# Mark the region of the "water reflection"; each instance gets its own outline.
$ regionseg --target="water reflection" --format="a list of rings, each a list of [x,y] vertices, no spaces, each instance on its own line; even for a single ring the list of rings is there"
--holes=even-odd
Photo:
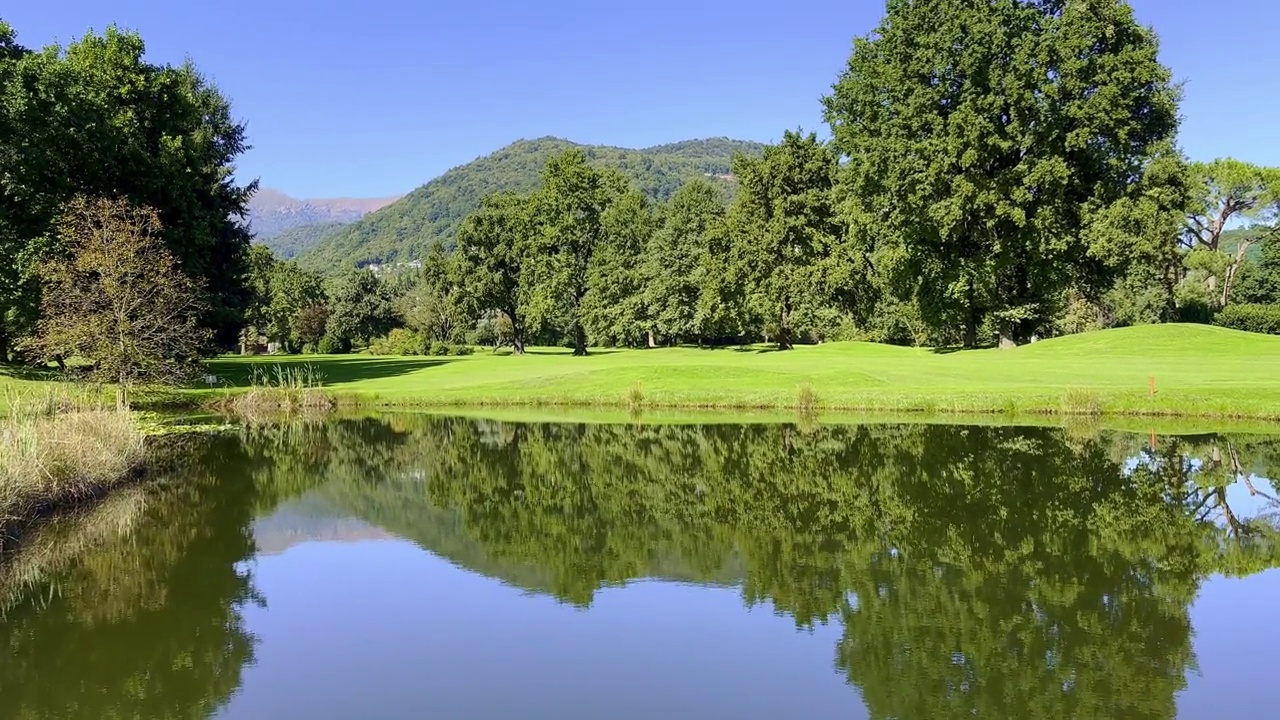
[[[859,691],[871,717],[1175,717],[1175,699],[1195,665],[1189,607],[1205,580],[1218,573],[1245,576],[1280,564],[1273,486],[1262,477],[1280,477],[1280,439],[1248,436],[1149,439],[1131,435],[1079,436],[1056,429],[926,426],[679,426],[530,425],[407,416],[256,428],[191,449],[183,479],[155,493],[128,534],[98,542],[72,565],[31,586],[0,624],[14,661],[0,668],[0,717],[209,716],[226,702],[253,661],[254,642],[241,611],[256,595],[244,561],[254,555],[254,533],[262,551],[279,552],[300,538],[361,539],[394,534],[473,572],[589,609],[602,589],[646,577],[740,588],[742,603],[783,612],[801,629],[826,624],[840,629],[833,666]]]
[[[63,520],[55,541],[74,544],[75,560],[47,556],[39,549],[22,579],[7,575],[6,582],[21,582],[21,593],[7,592],[9,601],[0,620],[0,645],[8,652],[0,668],[0,718],[167,718],[211,716],[239,687],[243,670],[253,662],[253,638],[241,620],[240,607],[253,600],[251,581],[240,563],[253,555],[253,541],[247,530],[254,513],[244,500],[250,487],[229,477],[225,487],[211,478],[191,477],[160,492],[148,488],[145,503],[138,500],[139,488],[125,494],[129,508],[116,507],[119,497],[86,516]]]

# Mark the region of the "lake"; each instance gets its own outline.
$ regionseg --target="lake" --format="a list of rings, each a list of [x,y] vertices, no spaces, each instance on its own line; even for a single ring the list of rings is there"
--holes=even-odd
[[[1280,437],[1240,434],[1163,437],[1096,430],[938,425],[530,425],[422,414],[239,427],[234,433],[167,440],[158,480],[41,525],[11,551],[0,571],[0,718],[972,718],[1208,718],[1268,716],[1279,706],[1280,509],[1271,477],[1280,477]]]

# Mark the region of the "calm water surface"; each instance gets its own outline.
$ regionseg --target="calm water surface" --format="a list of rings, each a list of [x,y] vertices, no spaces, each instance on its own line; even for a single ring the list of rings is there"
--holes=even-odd
[[[184,443],[164,484],[128,491],[76,516],[55,519],[25,540],[0,569],[0,718],[1190,718],[1269,717],[1279,709],[1280,547],[1273,477],[1280,476],[1280,438],[1249,436],[1157,437],[1044,429],[932,426],[737,426],[669,427],[539,425],[402,416],[259,428]]]

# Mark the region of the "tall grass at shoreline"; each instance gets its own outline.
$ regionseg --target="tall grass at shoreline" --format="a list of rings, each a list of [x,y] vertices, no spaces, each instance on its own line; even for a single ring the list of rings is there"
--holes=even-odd
[[[143,464],[145,447],[143,435],[133,414],[105,408],[102,403],[49,391],[42,394],[8,397],[9,412],[0,419],[0,528],[25,519],[46,509],[90,498],[132,478]]]
[[[214,404],[217,409],[244,417],[250,417],[264,414],[293,413],[326,413],[336,405],[333,397],[324,390],[324,375],[312,365],[288,366],[278,364],[270,367],[255,366],[250,373],[247,390],[228,394]]]

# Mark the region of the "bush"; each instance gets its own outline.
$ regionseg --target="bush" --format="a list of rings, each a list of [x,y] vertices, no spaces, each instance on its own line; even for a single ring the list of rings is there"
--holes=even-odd
[[[390,331],[387,336],[374,340],[369,344],[368,351],[375,355],[387,355],[410,356],[423,355],[426,343],[422,335],[412,330],[398,328]]]
[[[1232,304],[1219,311],[1214,319],[1215,324],[1223,327],[1250,332],[1275,335],[1280,335],[1280,305],[1252,304]]]
[[[471,346],[465,345],[456,345],[439,341],[433,341],[428,348],[427,354],[434,356],[448,356],[452,355],[459,356],[471,355],[475,351]]]
[[[317,352],[322,355],[343,354],[350,352],[350,342],[344,338],[340,338],[332,335],[325,335],[319,342],[317,346]]]

